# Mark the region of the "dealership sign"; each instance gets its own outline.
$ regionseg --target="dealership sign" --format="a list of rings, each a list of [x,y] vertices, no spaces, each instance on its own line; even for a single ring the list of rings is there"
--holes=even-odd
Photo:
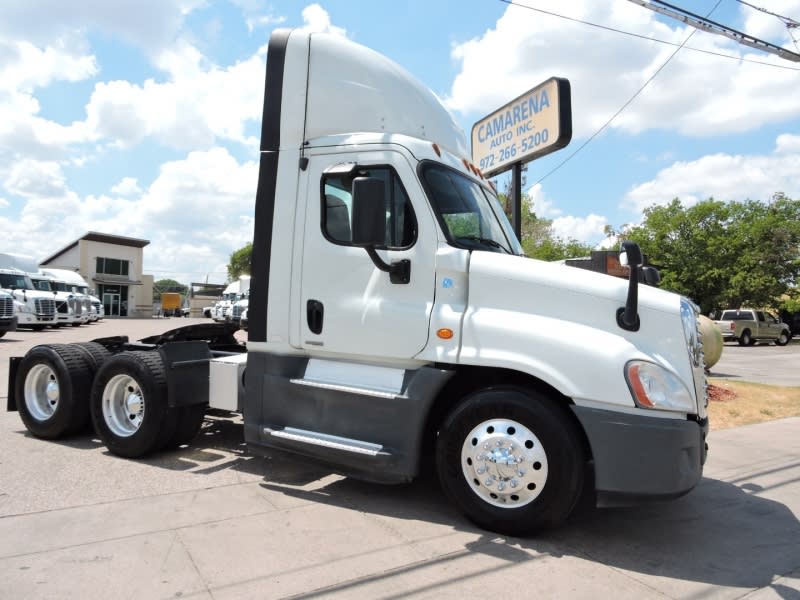
[[[535,87],[476,123],[472,129],[472,160],[487,177],[505,170],[515,163],[524,163],[564,147],[570,142],[572,133],[570,85],[568,80],[554,77]]]

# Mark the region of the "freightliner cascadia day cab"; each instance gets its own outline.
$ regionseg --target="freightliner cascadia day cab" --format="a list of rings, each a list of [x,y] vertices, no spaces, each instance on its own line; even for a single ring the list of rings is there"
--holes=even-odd
[[[124,337],[101,339],[89,344],[40,346],[11,361],[9,402],[35,436],[51,439],[79,429],[89,417],[110,452],[132,458],[190,441],[200,427],[205,406],[242,412],[248,451],[258,454],[277,447],[322,462],[338,472],[375,482],[402,483],[434,467],[445,493],[474,523],[497,532],[520,535],[563,523],[586,491],[601,504],[680,496],[699,482],[706,453],[706,386],[696,307],[684,297],[638,284],[641,253],[633,243],[623,248],[632,272],[631,281],[525,258],[491,186],[466,158],[465,138],[437,97],[389,59],[340,37],[297,31],[276,31],[269,41],[255,217],[248,345],[237,344],[231,324],[192,325],[133,343]]]

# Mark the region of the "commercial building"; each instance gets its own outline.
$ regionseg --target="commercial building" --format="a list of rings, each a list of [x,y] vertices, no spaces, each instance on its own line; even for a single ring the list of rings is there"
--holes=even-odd
[[[153,276],[143,274],[143,248],[150,243],[146,240],[91,231],[40,262],[41,267],[69,269],[77,272],[96,290],[96,294],[103,302],[106,317],[152,317]]]

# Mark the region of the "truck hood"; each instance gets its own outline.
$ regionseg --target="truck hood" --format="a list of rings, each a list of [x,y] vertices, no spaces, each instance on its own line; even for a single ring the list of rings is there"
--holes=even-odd
[[[633,404],[623,374],[625,363],[635,358],[656,362],[677,373],[685,383],[693,380],[680,315],[680,296],[640,284],[638,311],[641,324],[639,331],[625,331],[617,324],[616,313],[625,303],[629,281],[568,266],[515,256],[476,251],[471,254],[469,266],[469,296],[462,329],[461,361],[476,364],[516,365],[520,369],[547,382],[569,397],[614,404]]]

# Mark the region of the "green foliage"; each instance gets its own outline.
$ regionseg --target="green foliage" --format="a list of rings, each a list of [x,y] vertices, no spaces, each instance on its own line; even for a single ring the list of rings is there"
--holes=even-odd
[[[627,230],[625,237],[639,243],[651,262],[661,268],[662,287],[688,296],[698,303],[704,313],[717,309],[747,305],[758,307],[776,307],[782,296],[792,290],[800,273],[800,201],[793,200],[777,193],[770,203],[752,201],[727,203],[710,199],[685,208],[677,197],[667,206],[653,206],[645,210],[643,224]]]
[[[228,281],[234,281],[244,274],[251,274],[252,258],[252,243],[247,243],[245,246],[235,251],[231,254],[229,263],[227,267],[228,277]]]
[[[564,239],[555,235],[552,228],[552,221],[537,217],[532,208],[531,200],[527,195],[523,195],[521,210],[521,244],[526,256],[546,261],[553,261],[587,256],[591,254],[592,246],[571,238]],[[500,193],[498,197],[509,219],[512,220],[511,202],[508,195]]]
[[[153,302],[157,303],[161,301],[161,293],[166,292],[175,292],[180,293],[183,298],[188,294],[188,286],[184,285],[173,279],[161,279],[153,283]]]

